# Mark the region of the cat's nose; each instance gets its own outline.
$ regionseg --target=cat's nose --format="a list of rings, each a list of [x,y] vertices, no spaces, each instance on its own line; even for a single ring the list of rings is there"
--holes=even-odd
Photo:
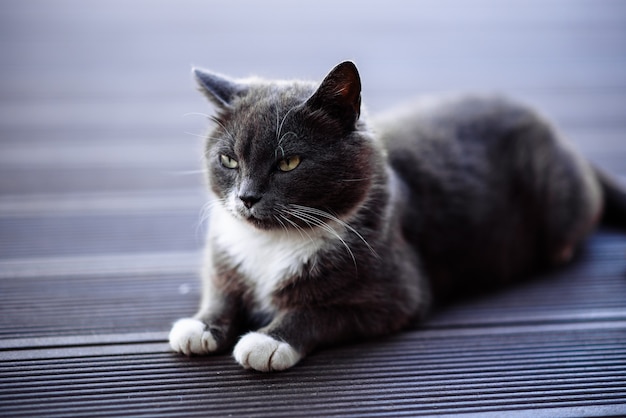
[[[246,208],[250,209],[257,203],[261,200],[261,196],[259,195],[245,194],[239,196],[240,199],[246,207]]]

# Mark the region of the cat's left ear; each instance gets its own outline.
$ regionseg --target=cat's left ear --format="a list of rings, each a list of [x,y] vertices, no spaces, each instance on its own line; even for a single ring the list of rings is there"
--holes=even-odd
[[[193,68],[192,72],[199,86],[202,93],[212,102],[219,107],[224,108],[230,108],[234,99],[245,94],[248,89],[247,85],[236,81],[228,77],[202,69],[197,68]]]
[[[358,71],[354,63],[349,61],[346,61],[339,64],[327,75],[313,95],[308,99],[307,104],[310,108],[321,110],[340,121],[347,128],[353,129],[356,122],[360,116],[361,98],[361,83]]]

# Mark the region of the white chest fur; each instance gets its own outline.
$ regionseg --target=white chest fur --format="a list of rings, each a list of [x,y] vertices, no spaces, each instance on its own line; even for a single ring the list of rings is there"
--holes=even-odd
[[[246,278],[251,286],[258,307],[265,310],[271,310],[271,294],[282,281],[301,273],[306,263],[313,260],[316,254],[327,242],[326,234],[317,233],[279,230],[275,231],[266,231],[257,229],[243,221],[235,218],[217,204],[211,211],[209,242],[220,250],[226,252],[232,259],[233,265],[237,266],[238,272]]]

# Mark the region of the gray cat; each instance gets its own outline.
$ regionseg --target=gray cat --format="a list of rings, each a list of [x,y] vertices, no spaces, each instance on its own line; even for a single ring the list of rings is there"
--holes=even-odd
[[[626,226],[626,193],[582,159],[533,111],[503,99],[472,97],[417,103],[371,125],[361,114],[361,83],[356,67],[350,61],[337,65],[318,86],[314,83],[232,79],[202,70],[194,71],[202,91],[217,108],[216,125],[206,144],[206,164],[213,203],[210,212],[201,307],[195,317],[178,320],[169,334],[171,349],[188,355],[221,352],[234,346],[234,357],[243,367],[263,371],[288,369],[317,347],[396,332],[423,317],[435,302],[448,300],[456,295],[508,282],[569,261],[578,245],[603,216]]]

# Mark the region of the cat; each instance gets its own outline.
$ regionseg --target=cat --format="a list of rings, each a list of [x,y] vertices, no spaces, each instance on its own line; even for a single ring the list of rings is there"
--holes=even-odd
[[[200,311],[192,318],[179,319],[168,336],[172,350],[188,355],[224,352],[234,346],[233,357],[244,368],[267,372],[288,369],[318,347],[396,332],[425,317],[434,303],[473,290],[509,282],[569,261],[580,243],[604,215],[626,225],[626,194],[616,183],[585,161],[534,111],[503,98],[471,96],[425,101],[390,113],[370,123],[361,111],[361,80],[356,66],[348,61],[335,66],[320,84],[298,81],[237,80],[205,70],[193,69],[201,91],[216,106],[215,127],[208,137],[205,152],[211,201]]]

